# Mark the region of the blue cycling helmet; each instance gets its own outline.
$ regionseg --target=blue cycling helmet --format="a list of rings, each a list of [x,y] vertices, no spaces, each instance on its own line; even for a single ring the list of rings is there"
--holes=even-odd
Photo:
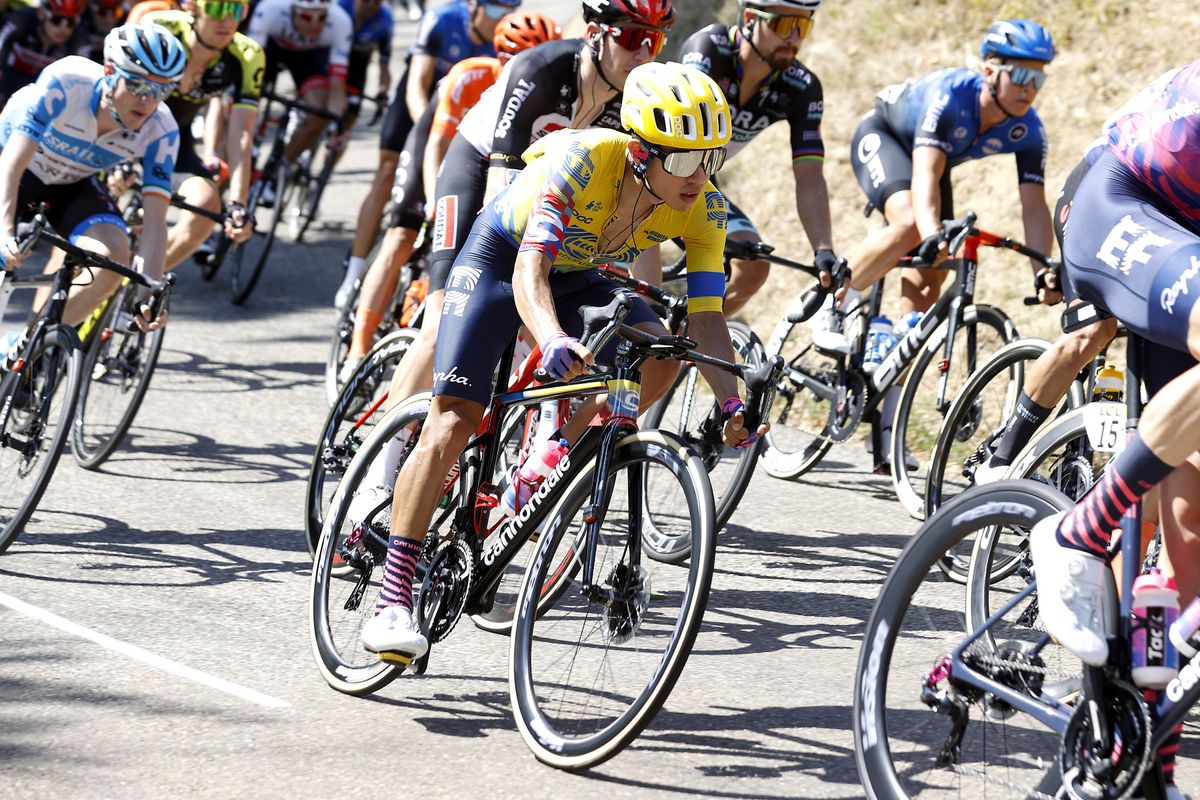
[[[1050,63],[1056,54],[1052,38],[1048,31],[1034,21],[1027,19],[1012,19],[993,23],[988,29],[980,48],[981,58],[985,60],[990,57],[1005,59],[1028,59]]]
[[[126,75],[161,78],[170,81],[177,81],[182,77],[187,61],[187,54],[180,40],[166,28],[154,22],[143,22],[135,24],[126,24],[115,28],[106,35],[103,49],[105,62],[112,64],[117,71]]]

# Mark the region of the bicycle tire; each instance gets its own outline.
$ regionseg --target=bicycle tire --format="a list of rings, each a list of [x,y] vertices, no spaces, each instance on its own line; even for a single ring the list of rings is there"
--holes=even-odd
[[[333,495],[328,483],[344,475],[344,465],[348,463],[378,420],[383,416],[383,408],[378,409],[366,419],[356,419],[372,407],[387,389],[392,373],[419,334],[416,329],[401,329],[380,340],[358,366],[341,391],[327,414],[312,459],[306,484],[305,511],[305,534],[310,555],[315,555],[329,501]]]
[[[616,445],[605,523],[616,522],[616,533],[598,537],[596,578],[634,594],[631,598],[610,607],[593,620],[593,606],[581,594],[576,574],[549,610],[537,608],[549,570],[562,561],[554,555],[572,529],[575,514],[589,501],[592,486],[584,468],[567,486],[559,522],[541,536],[519,597],[510,662],[510,694],[519,731],[538,760],[561,769],[583,769],[600,763],[619,753],[649,724],[669,694],[686,663],[707,603],[715,554],[715,514],[708,478],[702,464],[681,441],[662,431],[643,431],[623,438]],[[622,483],[631,491],[643,483],[637,472],[652,463],[678,476],[682,503],[673,503],[693,532],[692,557],[686,570],[643,560],[634,573],[625,562],[630,555],[639,558],[640,545],[620,519],[632,519],[631,509],[640,507],[638,500],[618,497]],[[649,672],[648,680],[626,692],[608,683],[618,670],[616,659],[643,660],[636,668]],[[558,711],[580,712],[609,701],[612,707],[597,722],[579,721],[582,733],[574,731],[576,720],[558,719]],[[541,697],[576,677],[582,684],[559,699]],[[617,562],[609,565],[607,552],[598,552],[605,543],[614,544]],[[554,668],[556,649],[564,663],[562,676]],[[670,605],[678,598],[678,618],[672,623]],[[578,621],[578,634],[560,630]],[[595,658],[601,660],[593,674],[587,662]],[[636,642],[634,648],[621,648],[625,642]]]
[[[1082,405],[1064,413],[1040,431],[1014,460],[1004,477],[1032,479],[1047,483],[1074,500],[1079,500],[1090,488],[1113,456],[1094,451],[1088,437],[1085,419],[1087,405]],[[1061,449],[1065,454],[1072,462],[1064,465],[1056,457]],[[1048,475],[1045,470],[1048,463],[1054,465]],[[1083,462],[1088,462],[1086,470]]]
[[[83,360],[83,374],[70,441],[75,462],[85,469],[94,470],[100,467],[122,443],[143,401],[154,373],[163,344],[165,327],[150,332],[119,330],[113,321],[132,316],[137,291],[126,283],[110,303],[101,322],[88,338]],[[111,390],[116,390],[113,400],[105,401]]]
[[[922,404],[931,404],[938,380],[937,374],[943,372],[940,363],[948,323],[943,322],[918,354],[915,363],[910,369],[897,406],[891,441],[884,443],[890,455],[892,480],[897,495],[905,509],[915,519],[924,519],[924,497],[915,489],[918,482],[923,488],[925,475],[909,469],[905,460],[910,452],[921,463],[928,465],[934,444],[943,419],[939,412],[934,429],[934,419],[923,417],[925,424],[914,424],[914,408]],[[959,326],[955,333],[955,351],[962,345],[964,352],[958,352],[952,363],[957,372],[948,379],[946,398],[953,398],[972,372],[997,350],[1018,338],[1015,325],[1002,310],[986,303],[963,307]],[[988,328],[994,335],[994,349],[981,352],[980,331]],[[932,386],[921,387],[932,363],[937,365]]]
[[[950,715],[928,710],[920,696],[946,655],[961,644],[965,636],[964,587],[943,580],[935,565],[946,551],[982,528],[1011,525],[1027,526],[1070,505],[1070,501],[1047,486],[1027,481],[1006,481],[969,490],[948,502],[910,539],[885,580],[868,620],[856,672],[852,718],[856,764],[869,800],[893,800],[938,796],[956,786],[961,796],[973,796],[962,781],[979,780],[986,788],[974,796],[1001,796],[998,791],[1008,788],[1006,797],[1055,796],[1059,782],[1056,759],[1049,758],[1050,770],[1042,758],[1057,751],[1059,734],[1037,721],[1034,731],[1009,732],[1008,719],[1024,725],[1032,718],[1017,714],[1004,716],[994,696],[980,691],[977,696],[959,694],[951,673],[944,675],[946,699],[965,702],[966,726],[951,757],[959,759],[955,770],[937,764],[953,739],[939,734],[938,726],[953,729]],[[1003,747],[1006,761],[996,778],[974,766],[977,760],[987,764],[988,732],[1003,724],[1004,730],[993,737]],[[963,658],[998,655],[994,640],[989,634],[970,646]],[[972,706],[990,704],[991,713],[970,714]],[[1010,760],[1012,744],[1029,749]],[[947,628],[940,638],[933,626],[940,623]],[[1013,658],[1037,650],[1015,650]],[[1022,648],[1028,643],[1019,639],[1011,647]],[[1049,639],[1039,630],[1033,639]]]
[[[414,429],[416,441],[429,410],[429,395],[415,397],[393,408],[373,429],[348,467],[330,506],[314,556],[310,592],[310,642],[319,671],[329,686],[342,693],[358,696],[369,694],[389,684],[403,672],[403,666],[383,661],[363,648],[359,639],[361,628],[372,614],[381,585],[387,547],[386,536],[381,543],[364,535],[358,541],[363,550],[373,552],[373,563],[363,568],[348,566],[338,553],[339,547],[360,530],[345,530],[350,503],[371,462],[385,444],[405,428]],[[382,518],[390,513],[390,501],[375,517]]]
[[[275,241],[277,228],[281,220],[291,192],[290,169],[281,159],[276,166],[276,194],[274,206],[271,210],[270,222],[265,232],[261,232],[257,226],[251,238],[234,249],[230,256],[230,297],[233,305],[243,305],[249,297],[260,278]],[[264,182],[260,180],[251,187],[248,207],[257,210]]]
[[[767,417],[772,426],[761,448],[763,470],[774,478],[792,480],[813,470],[835,443],[824,435],[829,414],[828,403],[815,395],[807,386],[809,382],[830,384],[836,377],[836,363],[816,351],[809,339],[794,337],[798,327],[803,331],[808,329],[790,318],[802,310],[805,298],[803,294],[797,297],[776,325],[765,347],[768,357],[779,355],[785,359],[784,372]]]
[[[331,177],[335,164],[334,154],[327,148],[322,148],[320,141],[313,149],[321,148],[325,155],[321,170],[318,174],[315,185],[310,187],[303,193],[304,201],[303,205],[297,204],[299,213],[298,218],[298,229],[294,238],[295,242],[300,242],[311,224],[316,217],[320,202]]]
[[[56,323],[38,333],[29,357],[18,371],[4,373],[0,380],[0,397],[4,398],[0,411],[0,553],[5,552],[21,532],[34,512],[51,479],[69,434],[80,389],[83,361],[78,337],[73,328]],[[19,409],[13,400],[20,381],[25,381],[30,398],[26,408]],[[19,484],[26,478],[31,478],[24,487]]]
[[[324,385],[327,402],[332,406],[340,393],[342,385],[340,375],[352,342],[359,298],[363,282],[361,278],[354,285],[353,294],[344,308],[338,308],[338,318],[334,328],[326,361],[324,376]],[[395,315],[389,310],[373,335],[376,344],[390,333],[401,328],[395,321]],[[365,261],[368,267],[374,263],[381,241],[374,244]],[[407,269],[401,273],[400,282],[407,288],[405,277],[412,274]]]
[[[735,511],[750,482],[762,445],[739,449],[720,444],[710,444],[701,429],[705,425],[720,425],[720,408],[706,386],[702,387],[699,368],[694,364],[681,364],[680,371],[666,395],[646,412],[642,427],[646,429],[665,429],[683,439],[703,461],[714,489],[717,532],[721,530]],[[743,323],[729,322],[728,326],[735,353],[742,361],[761,364],[765,361],[765,350],[753,331]],[[687,550],[675,547],[673,537],[657,537],[651,530],[644,540],[652,557],[677,564],[687,558]],[[646,508],[651,525],[653,521],[652,508]],[[745,396],[744,385],[739,382],[741,396]]]

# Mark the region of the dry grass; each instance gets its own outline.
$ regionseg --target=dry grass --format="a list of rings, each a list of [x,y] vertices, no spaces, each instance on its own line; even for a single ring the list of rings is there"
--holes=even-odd
[[[875,93],[884,86],[946,66],[977,66],[978,43],[987,24],[998,18],[1028,16],[1050,28],[1060,52],[1036,105],[1051,138],[1046,191],[1051,208],[1062,183],[1111,112],[1162,72],[1196,58],[1195,44],[1200,33],[1194,0],[1073,0],[986,2],[982,0],[891,2],[880,0],[827,0],[820,10],[812,37],[802,46],[801,59],[821,77],[825,92],[826,178],[830,186],[835,243],[839,252],[848,251],[880,217],[867,221],[861,213],[865,201],[849,165],[849,140],[859,117],[870,108]],[[809,259],[809,246],[794,212],[787,125],[781,122],[763,134],[722,172],[723,188],[756,222],[767,241],[777,246],[779,253]],[[1023,239],[1013,157],[998,156],[962,165],[954,170],[957,211],[976,210],[983,228]],[[986,250],[978,294],[981,301],[998,304],[1016,318],[1023,335],[1055,336],[1058,312],[1024,308],[1019,300],[1030,292],[1028,261]],[[776,270],[764,292],[749,305],[748,322],[763,335],[797,289],[795,276]],[[669,48],[706,23],[735,20],[737,3],[725,0],[681,0],[681,19]],[[893,287],[887,298],[894,303],[897,293]]]

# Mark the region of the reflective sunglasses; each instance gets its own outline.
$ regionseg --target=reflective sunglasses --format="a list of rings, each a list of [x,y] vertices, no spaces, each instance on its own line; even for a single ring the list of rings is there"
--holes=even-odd
[[[636,53],[643,47],[647,47],[651,57],[657,56],[662,50],[667,39],[667,35],[665,31],[653,28],[635,27],[620,27],[601,24],[601,29],[611,36],[618,45],[627,51]]]
[[[813,18],[804,16],[775,14],[752,8],[747,8],[751,13],[764,21],[769,29],[778,36],[785,39],[790,37],[794,32],[798,32],[799,38],[806,38],[810,32],[814,24]]]
[[[1044,86],[1047,76],[1043,70],[1009,64],[1000,64],[995,67],[1000,72],[1007,72],[1012,82],[1019,86],[1025,86],[1032,83],[1035,89],[1039,90]]]
[[[513,11],[513,7],[505,5],[489,3],[483,3],[482,7],[487,17],[493,20],[498,20],[502,18]]]
[[[316,24],[325,22],[327,18],[327,12],[314,13],[312,12],[296,12],[296,18],[308,24]]]
[[[48,22],[56,26],[65,26],[74,27],[79,24],[81,18],[78,16],[68,16],[56,14],[51,14],[47,19]]]
[[[210,18],[218,20],[230,19],[239,22],[245,17],[248,9],[248,4],[237,0],[207,0],[199,5],[203,15]]]
[[[709,176],[716,174],[722,167],[727,157],[727,151],[725,147],[697,150],[687,150],[669,151],[647,143],[646,148],[652,157],[661,159],[666,172],[676,177],[691,177],[699,167]]]
[[[177,83],[159,83],[139,76],[135,76],[122,73],[121,76],[128,91],[138,98],[144,98],[152,95],[158,102],[166,99],[177,87]]]

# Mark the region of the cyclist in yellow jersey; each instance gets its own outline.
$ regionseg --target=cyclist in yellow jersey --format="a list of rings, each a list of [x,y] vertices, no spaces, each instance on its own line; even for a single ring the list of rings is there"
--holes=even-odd
[[[724,200],[708,180],[723,164],[730,133],[729,106],[717,85],[707,76],[678,64],[647,63],[632,70],[623,94],[622,123],[632,135],[606,131],[561,131],[546,137],[523,154],[529,166],[481,212],[449,276],[436,353],[434,397],[420,440],[398,475],[393,505],[388,557],[376,616],[365,625],[360,636],[367,650],[414,658],[426,653],[429,643],[413,623],[410,580],[438,496],[422,488],[438,485],[481,420],[492,389],[491,376],[505,347],[523,322],[540,344],[542,368],[558,379],[577,377],[607,353],[592,354],[575,336],[581,324],[575,311],[581,305],[605,304],[619,289],[590,268],[605,262],[631,263],[641,250],[675,235],[684,237],[692,259],[689,281],[689,333],[704,351],[731,361],[733,354],[721,308],[726,210]],[[750,443],[755,437],[745,430],[736,381],[727,372],[701,367],[728,416],[722,434],[728,444]],[[647,406],[665,392],[676,371],[676,364],[657,361],[643,365],[642,399]],[[667,333],[646,305],[638,300],[626,321],[654,334]],[[573,443],[598,406],[586,404],[563,429],[562,436]],[[368,489],[353,502],[367,501]]]

